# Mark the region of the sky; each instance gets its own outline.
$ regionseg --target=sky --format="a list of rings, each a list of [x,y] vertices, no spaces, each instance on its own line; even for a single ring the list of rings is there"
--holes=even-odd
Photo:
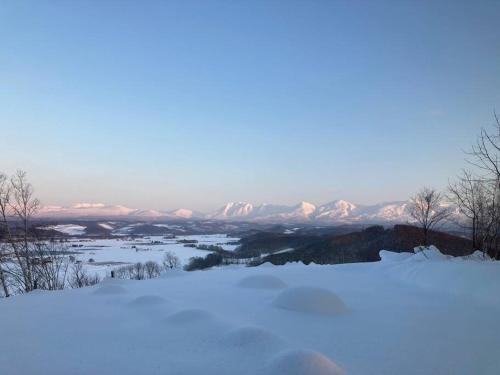
[[[500,112],[500,1],[209,1],[5,1],[0,2],[0,171],[11,173],[18,169],[25,170],[43,204],[68,206],[78,202],[97,202],[149,209],[172,209],[183,207],[209,212],[229,201],[293,204],[303,200],[318,204],[341,198],[363,204],[406,199],[425,184],[441,189],[465,166],[463,150],[469,148],[482,126],[492,126],[494,109]]]

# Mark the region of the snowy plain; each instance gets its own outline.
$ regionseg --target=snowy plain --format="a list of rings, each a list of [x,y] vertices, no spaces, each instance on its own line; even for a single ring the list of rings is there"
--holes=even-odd
[[[172,271],[161,278],[143,281],[108,279],[93,287],[52,292],[36,292],[0,301],[0,368],[4,374],[124,374],[219,375],[227,374],[320,375],[332,374],[381,375],[445,375],[498,374],[500,369],[498,317],[500,312],[500,263],[472,257],[468,259],[401,254],[382,252],[381,262],[337,265],[305,265],[298,263],[276,266],[266,264],[253,268],[231,266],[196,272]]]
[[[112,269],[128,264],[139,262],[155,261],[161,263],[165,253],[169,251],[173,253],[179,258],[181,265],[185,265],[191,257],[205,257],[211,251],[201,250],[191,247],[187,247],[178,241],[197,241],[194,245],[216,245],[221,247],[225,250],[232,251],[236,248],[236,245],[230,243],[237,241],[238,238],[229,237],[224,234],[210,234],[208,235],[198,235],[178,236],[172,239],[166,238],[163,236],[152,236],[138,237],[133,239],[125,237],[119,237],[108,239],[73,238],[68,241],[69,249],[80,254],[75,254],[75,258],[83,263],[86,270],[91,274],[97,274],[102,278],[109,276]],[[94,262],[88,262],[91,258]]]

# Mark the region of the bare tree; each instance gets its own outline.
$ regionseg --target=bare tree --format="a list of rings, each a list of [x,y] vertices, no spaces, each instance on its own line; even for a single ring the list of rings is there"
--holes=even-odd
[[[443,195],[435,190],[424,186],[416,195],[411,198],[410,211],[411,216],[419,225],[422,229],[424,247],[428,245],[428,233],[441,222],[447,218],[450,214],[449,208],[443,206]]]
[[[28,182],[25,171],[18,171],[9,180],[5,174],[0,174],[0,232],[1,236],[0,241],[0,282],[5,295],[28,292],[36,288],[49,289],[60,289],[65,287],[68,264],[67,254],[63,245],[37,238],[36,232],[32,227],[32,219],[39,207],[40,203],[34,196],[33,186]]]
[[[5,212],[11,214],[16,225],[14,233],[9,229],[7,238],[10,244],[18,266],[11,269],[11,274],[17,270],[21,273],[12,275],[18,283],[22,283],[21,287],[25,292],[29,292],[37,287],[32,261],[33,250],[33,244],[36,240],[30,227],[30,223],[33,215],[37,212],[39,205],[39,200],[33,197],[33,187],[27,180],[25,171],[17,171],[15,175],[11,177],[10,181],[8,207],[10,212]],[[7,227],[9,227],[7,216],[2,217]]]
[[[48,290],[56,290],[65,288],[66,284],[66,278],[69,265],[69,259],[67,255],[66,247],[53,241],[38,241],[33,244],[33,250],[31,258],[32,266],[35,277],[37,288]]]
[[[113,270],[115,275],[117,278],[126,279],[133,279],[134,277],[134,266],[132,265],[129,265],[125,266],[119,267]]]
[[[159,277],[161,273],[161,266],[157,263],[153,261],[146,261],[144,265],[144,269],[146,277],[150,279],[153,278]]]
[[[144,266],[142,263],[138,262],[132,266],[133,273],[133,277],[132,278],[136,280],[143,280],[145,279],[145,275]]]
[[[477,138],[476,143],[472,146],[471,150],[467,153],[469,156],[468,162],[479,169],[480,171],[484,172],[484,177],[497,183],[497,187],[500,180],[500,160],[499,156],[500,150],[500,121],[496,113],[494,113],[495,123],[495,127],[494,131],[490,132],[483,128]]]
[[[449,188],[449,199],[458,207],[459,211],[469,222],[466,226],[471,233],[472,245],[474,249],[483,249],[484,243],[485,235],[488,230],[491,220],[495,218],[492,214],[491,209],[494,202],[494,196],[491,189],[495,187],[485,181],[486,180],[475,177],[471,171],[463,170],[461,174],[454,183],[450,183]]]
[[[162,262],[165,269],[169,269],[180,268],[180,260],[173,252],[169,251],[166,251],[164,255]]]
[[[6,174],[0,172],[0,219],[1,217],[0,224],[0,281],[3,291],[5,298],[10,296],[7,280],[7,276],[6,271],[4,268],[9,256],[9,250],[7,246],[6,247],[3,241],[3,238],[6,237],[9,231],[7,219],[7,213],[10,197],[10,188]]]
[[[68,283],[71,288],[78,288],[95,285],[101,281],[98,275],[89,276],[83,267],[82,262],[77,262],[71,265],[71,275],[69,278]]]
[[[486,204],[481,206],[482,213],[480,223],[481,230],[477,235],[481,240],[482,250],[491,254],[497,259],[500,252],[500,151],[500,120],[494,112],[495,125],[492,131],[482,128],[480,133],[468,154],[467,162],[477,168],[478,174],[478,178],[484,186],[488,188],[484,190]]]

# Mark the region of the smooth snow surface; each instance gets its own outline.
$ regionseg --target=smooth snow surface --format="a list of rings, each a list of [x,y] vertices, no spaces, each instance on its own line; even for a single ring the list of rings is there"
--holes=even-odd
[[[263,265],[255,268],[229,267],[193,272],[178,271],[167,273],[162,278],[143,281],[106,279],[99,285],[89,288],[51,292],[37,292],[0,300],[0,373],[11,375],[43,374],[60,375],[116,374],[125,375],[254,375],[431,375],[498,375],[500,367],[498,321],[500,310],[500,263],[476,258],[427,259],[414,255],[391,255],[385,252],[381,262],[337,265],[289,264],[282,266]],[[242,280],[260,285],[277,279],[286,284],[285,288],[241,287]],[[344,304],[348,308],[338,315],[337,309]]]
[[[258,327],[241,327],[228,332],[223,338],[223,343],[230,348],[241,348],[246,350],[261,351],[277,350],[285,346],[284,342],[278,337],[269,331]]]
[[[337,295],[330,291],[322,288],[310,287],[297,287],[287,289],[277,296],[273,303],[277,307],[284,309],[301,312],[333,315],[346,312],[347,308],[341,299]]]
[[[272,275],[260,274],[262,275],[256,275],[248,276],[242,279],[238,284],[239,286],[247,288],[274,289],[278,289],[285,288],[286,284],[280,279]]]

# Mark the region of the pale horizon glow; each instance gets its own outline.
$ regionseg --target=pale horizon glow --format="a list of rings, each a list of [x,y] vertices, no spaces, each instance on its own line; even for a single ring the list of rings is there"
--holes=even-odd
[[[79,203],[117,205],[140,209],[173,210],[181,207],[209,213],[231,201],[293,205],[305,200],[316,205],[342,199],[361,205],[404,200],[425,184],[442,190],[465,166],[463,151],[470,147],[481,127],[493,124],[493,110],[500,111],[500,2],[440,1],[398,2],[371,2],[293,1],[175,1],[161,2],[115,1],[97,2],[11,1],[0,4],[0,104],[2,111],[0,118],[0,171],[10,174],[25,169],[43,205],[68,207]]]

